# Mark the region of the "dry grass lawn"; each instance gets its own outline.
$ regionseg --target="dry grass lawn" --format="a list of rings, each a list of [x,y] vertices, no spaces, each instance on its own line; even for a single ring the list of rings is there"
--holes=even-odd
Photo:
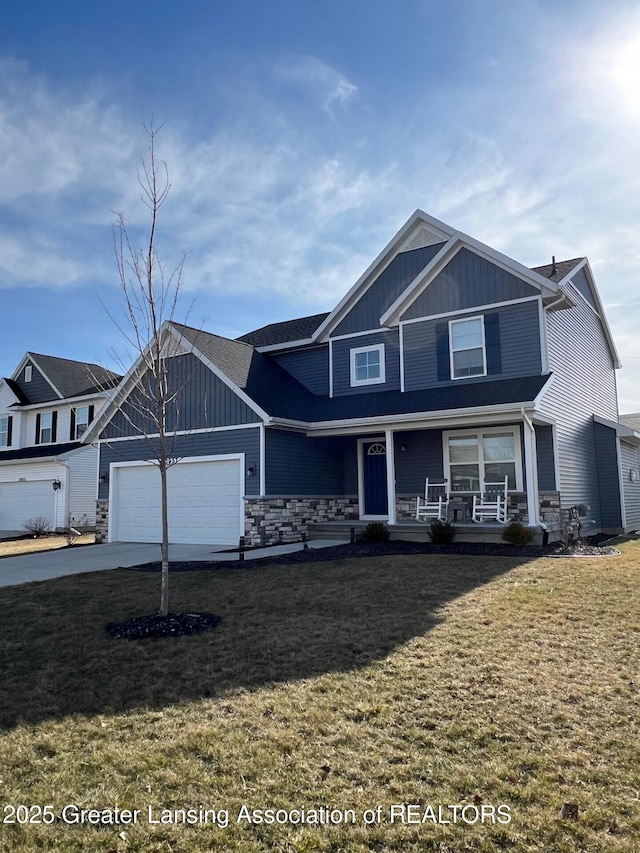
[[[15,556],[43,551],[56,550],[67,546],[67,539],[63,536],[53,536],[3,541],[0,541],[0,557]],[[95,541],[95,534],[94,533],[84,534],[75,540],[74,546],[93,544]]]
[[[224,620],[215,632],[193,637],[131,643],[108,639],[103,624],[154,610],[158,597],[159,576],[118,570],[0,590],[0,724],[0,804],[51,807],[51,823],[5,823],[13,813],[5,805],[0,833],[1,851],[85,853],[190,853],[195,850],[252,853],[391,853],[498,851],[569,853],[577,851],[637,851],[640,837],[640,722],[638,654],[640,635],[640,542],[633,542],[616,558],[524,560],[435,556],[399,556],[308,565],[172,575],[172,608],[216,611]],[[243,805],[251,809],[353,810],[354,824],[235,822]],[[100,817],[113,816],[115,807],[140,811],[136,825],[74,825],[61,819],[65,805],[103,810]],[[174,810],[215,810],[217,822],[184,824]],[[391,809],[409,803],[422,823],[390,822]],[[492,822],[492,810],[508,806],[509,823]],[[565,802],[578,805],[577,819],[560,816]],[[153,821],[170,809],[174,823],[149,823],[149,807]],[[21,820],[39,818],[38,809],[18,813]]]

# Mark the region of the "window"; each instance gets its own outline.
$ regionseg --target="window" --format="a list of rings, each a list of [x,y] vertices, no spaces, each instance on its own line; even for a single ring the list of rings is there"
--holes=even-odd
[[[39,442],[37,443],[44,444],[53,442],[52,433],[52,423],[53,421],[52,412],[40,413]]]
[[[2,416],[0,419],[0,448],[11,446],[11,416]]]
[[[385,377],[384,344],[380,344],[372,346],[351,349],[350,353],[351,373],[351,387],[355,386],[384,383]]]
[[[445,463],[452,492],[479,492],[484,484],[504,481],[506,475],[508,478],[508,489],[513,490],[522,490],[522,469],[519,442],[519,430],[498,429],[468,433],[444,433],[444,441]]]
[[[28,364],[25,368],[24,373],[24,381],[27,382],[31,382],[32,380],[32,366]]]
[[[451,377],[455,379],[487,375],[484,327],[483,317],[474,317],[474,318],[450,321],[449,326],[451,362]]]
[[[84,432],[85,432],[91,420],[90,409],[94,407],[85,406],[81,406],[74,409],[72,413],[72,429],[71,440],[79,440]]]

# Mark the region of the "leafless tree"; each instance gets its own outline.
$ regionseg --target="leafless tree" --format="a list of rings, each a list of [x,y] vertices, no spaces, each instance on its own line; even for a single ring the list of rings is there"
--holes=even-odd
[[[161,584],[160,615],[167,616],[169,604],[169,531],[167,471],[178,459],[175,446],[180,394],[186,382],[176,382],[170,373],[170,358],[177,353],[176,342],[167,328],[167,322],[174,320],[182,287],[185,256],[168,272],[156,247],[158,220],[171,188],[167,164],[158,158],[156,147],[157,136],[161,128],[145,127],[149,140],[148,154],[142,161],[138,174],[142,200],[149,212],[149,223],[143,246],[138,248],[134,246],[122,211],[117,211],[113,230],[114,246],[119,282],[124,301],[122,318],[103,306],[126,342],[129,353],[137,365],[133,375],[114,400],[122,422],[133,428],[147,443],[151,451],[151,460],[159,470],[161,486]],[[123,358],[112,352],[124,372],[128,371]]]

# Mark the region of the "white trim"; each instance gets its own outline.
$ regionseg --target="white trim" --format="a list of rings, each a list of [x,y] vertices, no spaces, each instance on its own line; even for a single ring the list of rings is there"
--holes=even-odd
[[[549,373],[549,368],[548,341],[547,334],[546,316],[544,310],[543,300],[540,296],[538,299],[538,312],[539,332],[541,363],[541,370],[542,374]]]
[[[531,526],[539,524],[539,493],[537,471],[537,450],[535,430],[533,424],[523,409],[522,412],[524,436],[524,457],[526,477],[526,492],[528,523]]]
[[[555,483],[555,491],[561,493],[560,473],[559,456],[558,434],[557,425],[555,421],[550,425],[552,426],[553,448],[554,473]]]
[[[111,398],[94,419],[84,439],[90,442],[93,438],[97,438],[112,418],[114,413],[122,406],[131,392],[134,385],[141,376],[138,369],[151,346],[151,341],[121,381]],[[263,422],[269,420],[269,415],[256,404],[242,389],[237,386],[193,344],[175,328],[171,321],[165,321],[159,332],[161,342],[164,346],[163,336],[168,334],[172,336],[175,341],[195,356],[219,379],[237,395]]]
[[[17,376],[19,375],[27,360],[31,361],[35,365],[42,376],[58,396],[64,400],[64,396],[48,377],[46,373],[31,352],[27,351],[11,378],[15,381]]]
[[[470,307],[471,308],[461,309],[399,321],[399,325],[408,325],[418,323],[423,323],[427,321],[432,321],[460,315],[472,314],[475,312],[484,312],[501,307],[541,300],[539,295],[529,296],[516,299]]]
[[[263,423],[259,421],[251,423],[217,427],[209,427],[165,433],[167,437],[198,434],[259,428]],[[140,433],[135,435],[122,436],[111,438],[103,438],[97,439],[98,444],[104,444],[108,445],[116,442],[145,440],[159,437],[159,433],[149,434],[144,434]]]
[[[385,348],[384,342],[350,349],[350,387],[357,387],[384,384],[386,375]],[[357,379],[356,374],[357,370],[356,359],[359,354],[365,353],[377,351],[379,355],[379,376],[360,380]]]
[[[328,343],[329,345],[329,397],[333,398],[334,395],[333,390],[334,383],[333,372],[333,339],[330,338]]]
[[[374,260],[333,310],[313,334],[314,340],[324,340],[326,335],[341,322],[354,305],[369,288],[373,284],[374,276],[378,277],[390,264],[400,251],[412,229],[421,223],[427,223],[433,230],[443,232],[443,241],[448,239],[454,232],[452,228],[418,209],[409,218]]]
[[[450,372],[451,380],[461,380],[487,376],[487,365],[485,331],[485,319],[484,315],[475,316],[449,320],[448,324],[449,344]],[[480,320],[481,334],[482,343],[481,343],[483,367],[483,373],[468,374],[457,376],[455,375],[454,358],[455,353],[478,349],[478,346],[457,348],[454,351],[452,330],[454,325],[462,323],[468,323],[474,320]]]
[[[269,416],[261,407],[238,386],[216,365],[212,362],[193,344],[171,324],[170,328],[173,335],[178,337],[178,342],[182,344],[186,349],[197,357],[226,385],[253,411],[264,421],[268,420]],[[243,346],[251,346],[244,343]]]
[[[620,360],[610,327],[608,323],[604,309],[590,264],[586,257],[573,268],[572,268],[558,284],[558,289],[570,282],[577,272],[584,269],[591,291],[597,306],[597,313],[602,324],[606,339],[609,345],[615,369],[619,369],[622,366]],[[570,302],[572,298],[562,291],[563,294]],[[553,306],[545,306],[548,310]],[[574,289],[579,292],[574,285]]]
[[[550,297],[557,293],[557,286],[539,274],[516,261],[463,233],[456,231],[448,242],[435,257],[395,301],[380,318],[381,324],[394,325],[398,322],[401,314],[407,311],[414,302],[461,249],[465,248],[540,291],[542,296]]]
[[[386,430],[385,433],[387,472],[387,491],[388,513],[388,525],[395,525],[396,521],[396,514],[395,501],[396,497],[395,488],[395,465],[394,442],[394,434],[392,430]]]
[[[405,392],[405,374],[404,351],[404,333],[402,324],[400,324],[398,329],[399,341],[399,360],[400,382],[400,388],[401,392]]]
[[[451,475],[449,453],[449,437],[460,438],[467,436],[479,436],[478,445],[478,459],[479,477],[481,484],[484,480],[483,473],[485,462],[481,451],[482,443],[480,436],[493,435],[500,433],[510,433],[514,435],[515,467],[516,482],[515,489],[509,489],[510,492],[523,492],[523,478],[522,457],[520,420],[515,424],[508,424],[485,427],[480,424],[475,428],[442,430],[444,476],[450,484],[450,494],[472,494],[478,490],[458,491],[453,489],[453,479]],[[523,408],[518,412],[522,417]]]
[[[283,343],[253,347],[259,352],[266,353],[290,348],[305,347],[312,344],[319,346],[313,338],[309,338],[300,340],[281,342]],[[245,342],[239,341],[239,342],[243,343]]]
[[[260,479],[259,488],[261,497],[264,497],[266,493],[266,432],[264,422],[258,425],[260,429],[259,440]]]
[[[334,422],[330,427],[326,424],[320,424],[307,430],[307,435],[315,437],[323,437],[331,435],[348,435],[368,433],[391,427],[398,431],[405,431],[438,428],[462,428],[480,426],[487,424],[506,425],[512,425],[521,419],[519,404],[514,404],[514,408],[510,410],[497,406],[490,410],[487,406],[482,413],[471,414],[467,411],[461,412],[454,410],[438,413],[437,417],[429,417],[422,413],[417,413],[413,419],[406,415],[400,416],[390,416],[383,419],[379,418],[371,418],[368,423],[361,422],[355,426],[350,422]],[[528,410],[531,404],[525,404]],[[461,427],[455,426],[458,421]]]
[[[331,336],[330,340],[335,341],[344,340],[352,338],[360,337],[384,333],[393,332],[392,328],[382,326],[375,329],[345,334],[343,335]]]
[[[24,369],[24,375],[23,380],[25,383],[30,383],[32,380],[32,371],[33,369],[31,364],[27,364]]]
[[[108,393],[97,391],[93,393],[76,397],[63,398],[32,404],[21,405],[16,407],[14,411],[25,412],[42,409],[54,406],[57,411],[63,410],[64,406],[68,404],[70,406],[75,403],[88,404],[83,402],[93,399],[100,401],[99,405],[104,404],[108,399]]]
[[[364,511],[365,506],[364,483],[364,444],[377,441],[386,443],[385,435],[377,434],[358,439],[357,442],[357,458],[358,480],[358,506],[359,518],[362,520],[387,520],[389,515],[366,515]],[[388,495],[388,483],[387,485],[387,497]]]
[[[455,256],[461,248],[458,237],[455,233],[431,260],[416,276],[399,295],[389,308],[380,316],[380,324],[394,325],[399,321],[400,315],[408,310],[408,309],[428,285],[448,264]]]
[[[244,532],[244,508],[245,486],[245,453],[228,454],[187,457],[180,459],[171,466],[184,464],[221,461],[239,461],[240,485],[240,502],[239,511],[240,521],[239,538]],[[111,462],[109,466],[109,507],[107,541],[112,543],[114,534],[113,527],[115,517],[113,495],[115,484],[114,469],[129,467],[141,467],[147,465],[158,467],[157,462],[150,460],[133,460],[120,462]]]

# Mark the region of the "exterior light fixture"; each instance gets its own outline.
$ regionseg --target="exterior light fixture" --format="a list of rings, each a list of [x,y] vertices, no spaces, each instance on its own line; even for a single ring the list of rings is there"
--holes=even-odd
[[[60,490],[62,485],[60,480],[58,479],[57,479],[53,481],[52,486],[53,490],[56,491]]]

